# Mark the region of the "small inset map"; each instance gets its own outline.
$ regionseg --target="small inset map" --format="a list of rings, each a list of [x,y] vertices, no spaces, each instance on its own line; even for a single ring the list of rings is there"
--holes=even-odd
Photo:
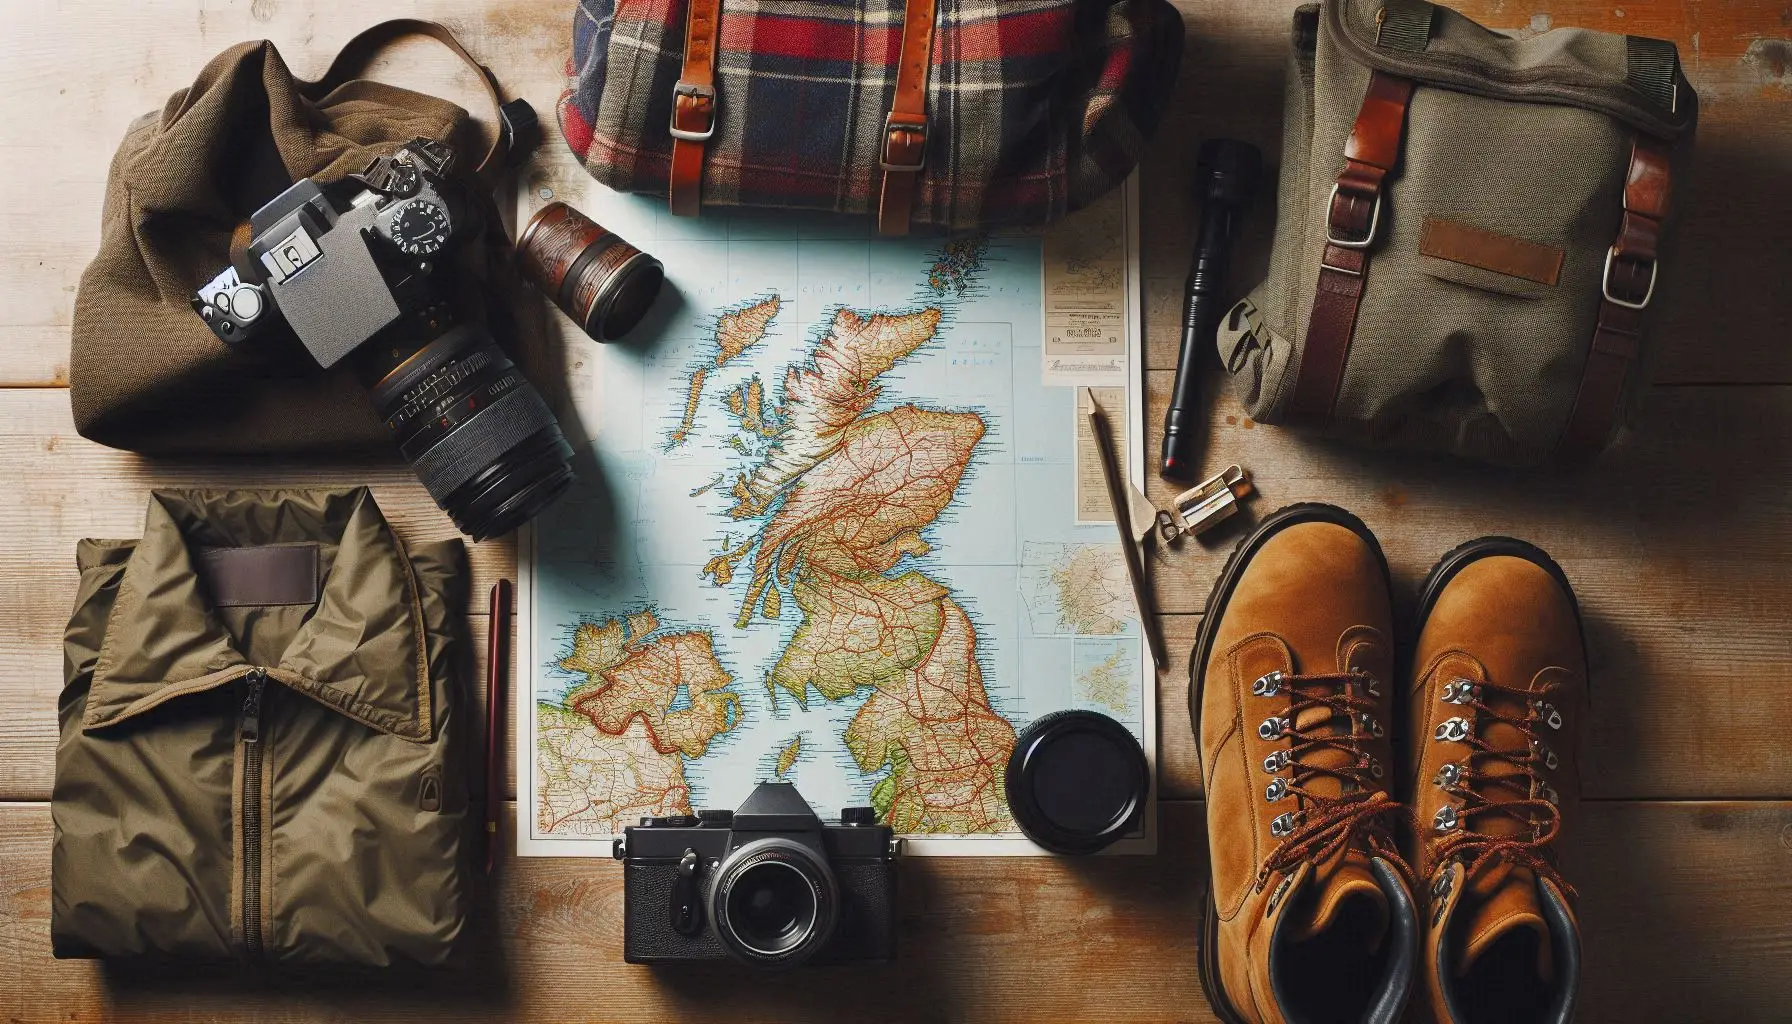
[[[1139,674],[1139,652],[1137,643],[1125,640],[1078,639],[1073,646],[1073,689],[1078,705],[1105,712],[1125,722],[1137,721],[1139,711],[1136,700]]]
[[[1117,544],[1029,542],[1023,545],[1020,583],[1035,635],[1110,636],[1136,632],[1132,623],[1136,616],[1122,553]]]

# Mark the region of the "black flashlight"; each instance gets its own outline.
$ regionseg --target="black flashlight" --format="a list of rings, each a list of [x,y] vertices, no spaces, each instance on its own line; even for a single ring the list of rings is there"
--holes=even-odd
[[[1195,182],[1203,204],[1196,248],[1187,281],[1182,342],[1171,401],[1166,414],[1160,475],[1171,480],[1192,481],[1199,470],[1198,441],[1205,427],[1199,420],[1199,368],[1205,359],[1201,348],[1210,346],[1224,309],[1221,290],[1239,224],[1250,203],[1262,166],[1261,152],[1249,143],[1232,139],[1210,139],[1200,146]]]

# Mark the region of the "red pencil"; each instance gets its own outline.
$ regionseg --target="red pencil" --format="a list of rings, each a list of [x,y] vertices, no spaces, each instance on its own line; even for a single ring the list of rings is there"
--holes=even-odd
[[[487,677],[487,690],[485,814],[485,870],[488,875],[494,870],[500,838],[498,817],[504,794],[504,777],[502,753],[504,733],[503,727],[504,685],[508,672],[511,631],[512,589],[510,581],[501,578],[493,587],[490,596]]]

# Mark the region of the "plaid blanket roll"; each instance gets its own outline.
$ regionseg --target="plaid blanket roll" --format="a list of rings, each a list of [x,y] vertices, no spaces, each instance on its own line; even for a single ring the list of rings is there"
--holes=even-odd
[[[912,224],[946,230],[1049,222],[1092,201],[1131,173],[1170,99],[1184,39],[1180,15],[1164,0],[940,0],[928,85],[929,135]],[[715,134],[708,143],[702,193],[705,204],[791,208],[865,215],[875,209],[884,121],[894,93],[904,10],[903,0],[723,0],[715,71],[719,110]],[[559,118],[567,143],[601,184],[620,191],[666,195],[672,147],[668,126],[684,48],[686,0],[578,0],[570,75],[574,82],[560,102]]]

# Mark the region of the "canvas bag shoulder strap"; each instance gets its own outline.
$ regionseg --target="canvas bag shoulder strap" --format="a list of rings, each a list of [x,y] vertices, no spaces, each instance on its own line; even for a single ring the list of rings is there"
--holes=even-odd
[[[1346,145],[1344,167],[1332,189],[1327,206],[1326,243],[1294,387],[1287,403],[1290,422],[1321,428],[1330,421],[1344,375],[1369,268],[1369,249],[1375,242],[1382,219],[1386,179],[1399,160],[1407,110],[1414,88],[1412,80],[1374,71],[1361,108]]]
[[[1670,190],[1670,146],[1664,141],[1639,133],[1634,137],[1624,192],[1619,232],[1607,256],[1601,280],[1602,293],[1594,332],[1572,408],[1555,456],[1569,464],[1588,462],[1610,442],[1622,415],[1624,391],[1633,365],[1639,357],[1643,314],[1653,299],[1658,275],[1657,250],[1663,222],[1667,216]]]
[[[314,81],[297,83],[300,91],[310,99],[316,100],[361,74],[380,50],[401,39],[412,36],[422,36],[436,40],[453,52],[469,67],[473,69],[492,105],[494,118],[502,125],[502,98],[496,76],[488,67],[478,62],[446,27],[438,23],[419,19],[390,19],[367,28],[348,41],[338,53],[323,77]],[[478,177],[495,168],[503,159],[507,140],[501,131],[495,134],[489,147],[471,174]]]

